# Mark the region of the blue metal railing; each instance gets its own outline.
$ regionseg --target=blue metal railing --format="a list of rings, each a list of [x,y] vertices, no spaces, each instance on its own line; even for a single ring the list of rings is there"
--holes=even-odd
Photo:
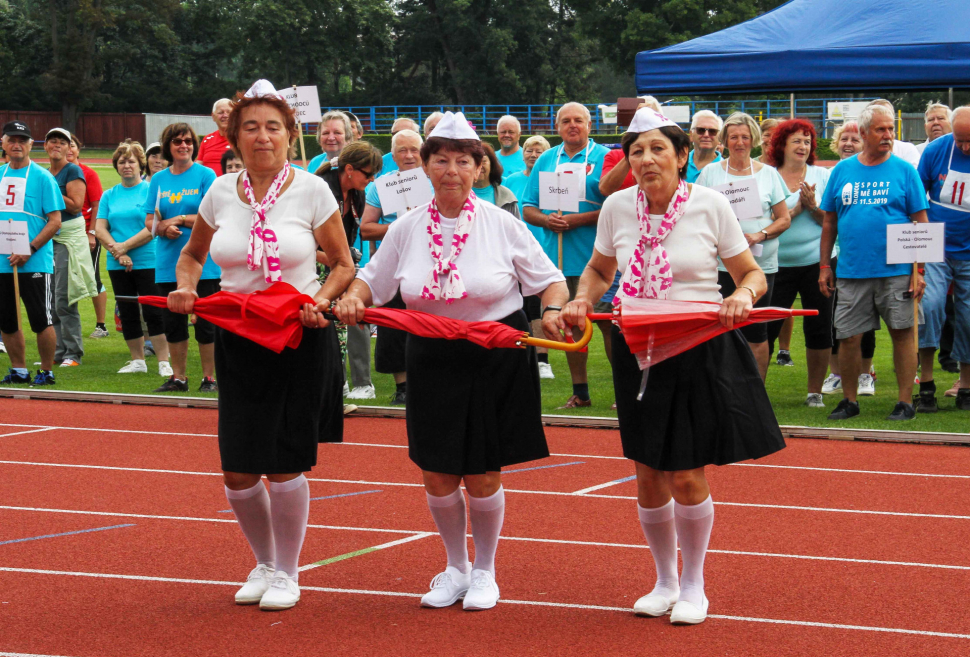
[[[502,116],[508,114],[518,117],[524,134],[554,134],[555,115],[560,105],[429,105],[407,106],[344,106],[322,107],[323,111],[334,109],[349,111],[357,116],[367,133],[388,134],[394,121],[401,116],[416,120],[422,126],[427,116],[436,111],[461,111],[481,134],[494,134],[497,121]],[[669,105],[688,105],[692,116],[697,110],[708,109],[725,118],[734,111],[744,111],[760,121],[769,118],[784,119],[790,115],[790,103],[789,99],[771,100],[764,99],[748,100],[699,100],[690,102],[674,101]],[[821,98],[795,99],[795,116],[813,121],[821,137],[828,137],[834,127],[827,119],[827,103],[871,100],[867,98],[834,98]],[[593,134],[612,134],[618,132],[617,125],[605,123],[598,104],[586,104],[592,116]]]

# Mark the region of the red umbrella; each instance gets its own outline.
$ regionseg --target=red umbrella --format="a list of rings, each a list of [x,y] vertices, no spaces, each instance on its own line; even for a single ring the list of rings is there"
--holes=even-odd
[[[711,302],[696,302],[633,298],[624,298],[620,306],[611,314],[589,315],[594,320],[613,319],[620,328],[631,351],[637,354],[642,369],[674,356],[728,331],[719,321],[718,314],[720,304]],[[746,322],[735,324],[735,328],[761,322],[779,320],[794,316],[808,316],[819,315],[817,310],[786,309],[773,307],[753,308]]]
[[[297,348],[301,342],[303,328],[299,315],[304,303],[316,303],[310,296],[300,293],[288,283],[278,281],[265,290],[249,294],[243,294],[221,291],[196,301],[193,313],[214,324],[280,353],[286,347]],[[403,330],[422,337],[450,339],[465,339],[487,348],[521,348],[529,344],[571,351],[579,350],[585,347],[592,335],[591,323],[580,342],[567,344],[530,337],[524,332],[499,322],[489,321],[473,322],[451,319],[418,311],[382,308],[365,309],[363,322],[383,327]],[[158,296],[119,297],[120,301],[134,301],[163,308],[167,308],[167,298]],[[328,319],[337,320],[332,314],[324,313]]]

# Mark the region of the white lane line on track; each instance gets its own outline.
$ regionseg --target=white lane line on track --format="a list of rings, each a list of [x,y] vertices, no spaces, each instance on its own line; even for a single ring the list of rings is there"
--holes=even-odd
[[[818,512],[940,519],[970,520],[970,516],[946,514],[935,514],[857,509],[843,509],[837,508],[716,501],[714,506],[725,506]],[[0,465],[25,465],[53,467],[95,469],[131,472],[141,472],[205,476],[221,476],[220,472],[202,472],[87,465],[0,460]],[[579,495],[568,492],[509,489],[504,489],[506,493],[556,496],[564,497],[621,500],[636,500],[636,496],[626,496],[587,494]],[[315,482],[357,485],[389,486],[423,488],[424,484],[400,482],[382,482],[363,480],[351,480],[327,478],[308,478],[308,481]]]
[[[64,657],[62,656],[48,655],[44,655],[32,653],[24,653],[4,652],[0,652],[0,657]]]
[[[10,433],[0,434],[0,438],[4,437],[35,433],[50,431],[56,429],[55,427],[44,427],[42,428],[13,432]],[[4,653],[0,653],[1,656]]]
[[[760,557],[823,561],[924,568],[970,571],[970,566],[853,558],[745,551],[709,549],[707,553]],[[196,522],[235,523],[235,519],[189,517],[60,509],[8,506],[0,506],[1,510],[71,514],[78,515],[182,521]],[[632,544],[543,538],[504,536],[499,539],[507,541],[629,549],[648,549],[647,544]],[[431,536],[438,533],[414,530],[389,529],[309,524],[308,528],[319,529]],[[413,536],[405,541],[414,540],[417,536]]]
[[[883,471],[805,466],[779,465],[756,463],[733,463],[728,466],[776,469],[799,470],[851,474],[938,478],[970,479],[970,475]],[[94,431],[110,433],[125,433],[149,435],[164,435],[217,438],[217,434],[206,434],[116,429],[106,429],[87,427],[56,426],[0,423],[0,427],[38,427],[42,430],[65,430]],[[551,453],[550,456],[557,457],[629,461],[625,457],[621,456],[557,453]],[[352,442],[328,443],[337,446],[341,445],[401,449],[408,449],[407,445]]]
[[[845,630],[887,633],[944,638],[952,638],[970,640],[970,634],[963,634],[899,628],[826,623],[820,622],[710,614],[708,618],[712,619],[785,625]],[[239,587],[241,582],[172,578],[104,573],[95,573],[0,567],[0,572],[80,577],[185,584],[197,584]],[[542,601],[499,599],[500,604],[513,604],[529,606],[631,613],[631,608],[621,607]],[[416,593],[306,586],[301,586],[301,591],[311,591],[327,593],[366,595],[388,597],[420,598],[424,593]]]

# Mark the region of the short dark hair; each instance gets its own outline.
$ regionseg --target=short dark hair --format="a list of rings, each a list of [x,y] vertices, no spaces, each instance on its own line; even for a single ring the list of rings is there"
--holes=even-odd
[[[664,126],[658,129],[672,144],[675,151],[678,155],[685,151],[689,154],[691,145],[690,138],[683,130],[678,127],[672,126]],[[625,132],[621,139],[622,151],[629,164],[629,152],[632,145],[639,137],[641,133]],[[679,169],[679,178],[686,179],[689,162],[685,162],[685,165]]]
[[[226,174],[227,170],[227,166],[230,160],[237,159],[241,160],[240,156],[231,149],[226,149],[220,158],[220,163],[222,174]]]
[[[804,119],[790,119],[780,123],[774,128],[770,145],[770,158],[774,166],[779,167],[784,163],[785,151],[788,139],[792,134],[804,132],[810,135],[811,149],[807,162],[808,165],[813,165],[816,160],[816,149],[817,141],[815,128],[813,123]]]
[[[490,163],[489,184],[496,187],[502,184],[502,180],[503,168],[495,153],[494,148],[487,142],[482,143],[484,152]]]
[[[447,150],[464,153],[471,155],[476,165],[479,166],[485,156],[485,151],[480,140],[474,139],[451,139],[440,137],[430,137],[424,143],[421,148],[420,154],[423,162],[427,163],[431,156],[442,150]]]
[[[292,144],[297,138],[298,134],[294,110],[290,107],[284,99],[274,96],[266,96],[246,97],[240,91],[232,103],[232,110],[229,116],[225,137],[234,150],[238,149],[238,138],[241,130],[243,110],[253,105],[268,105],[276,109],[281,115],[285,129],[288,134],[288,143]]]
[[[173,163],[174,158],[171,152],[171,140],[184,134],[189,134],[193,140],[193,147],[192,160],[195,161],[199,150],[199,140],[194,128],[188,123],[181,122],[171,124],[164,129],[161,138],[160,143],[162,154],[166,161]]]

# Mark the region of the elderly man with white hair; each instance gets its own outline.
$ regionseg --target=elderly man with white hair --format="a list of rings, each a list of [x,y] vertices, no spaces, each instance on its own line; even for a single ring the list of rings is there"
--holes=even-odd
[[[217,127],[217,131],[210,133],[202,139],[196,160],[201,164],[213,170],[217,176],[222,175],[221,160],[225,151],[231,150],[231,146],[226,137],[226,131],[232,107],[230,99],[222,97],[213,104],[211,116]]]
[[[892,153],[913,165],[917,168],[920,158],[920,153],[916,146],[910,143],[895,139],[893,146]],[[879,105],[887,108],[894,118],[894,122],[896,117],[896,112],[892,103],[885,99],[877,99],[870,102],[868,106]]]
[[[426,136],[430,134],[434,129],[443,117],[443,113],[439,111],[435,111],[426,117],[424,122],[423,133]]]
[[[501,149],[496,155],[503,169],[503,181],[509,176],[520,171],[524,171],[526,167],[523,156],[523,151],[519,143],[521,135],[521,124],[515,116],[505,115],[500,118],[495,126]]]
[[[951,133],[952,112],[947,105],[937,102],[929,102],[924,113],[924,128],[927,139],[926,141],[916,146],[918,152],[922,154],[928,144],[938,138]]]
[[[550,233],[544,245],[546,253],[553,262],[558,262],[558,236],[562,234],[562,253],[561,268],[573,299],[579,280],[592,254],[599,212],[605,199],[599,188],[604,159],[608,152],[607,148],[592,141],[588,136],[592,126],[590,112],[583,104],[570,102],[563,105],[556,114],[556,127],[564,143],[543,153],[533,167],[533,173],[563,171],[578,173],[581,181],[579,211],[574,213],[539,209],[539,175],[532,175],[524,198],[520,200],[526,222],[547,229]],[[587,352],[566,352],[573,385],[573,393],[562,408],[588,407],[592,405],[587,382]],[[608,357],[611,357],[610,344],[610,322],[600,322]],[[551,308],[543,308],[543,314]]]
[[[956,409],[970,410],[970,193],[965,193],[967,183],[970,179],[970,105],[955,109],[952,115],[952,133],[933,140],[925,149],[918,168],[919,177],[929,195],[930,203],[928,213],[929,221],[943,223],[945,232],[945,262],[926,264],[926,292],[923,302],[925,323],[920,326],[919,347],[921,367],[919,396],[916,409],[921,412],[933,412],[937,410],[933,372],[935,352],[940,345],[948,289],[953,285],[954,313],[954,336],[951,357],[960,363],[960,376],[956,402]]]
[[[717,148],[719,141],[719,134],[723,126],[723,121],[720,116],[709,110],[701,110],[694,113],[690,129],[690,136],[693,147],[688,157],[687,174],[686,180],[690,183],[695,182],[699,176],[702,169],[709,164],[721,161],[722,157]]]
[[[837,237],[840,245],[837,287],[838,297],[834,321],[837,339],[841,341],[839,357],[843,380],[855,383],[861,373],[861,337],[867,331],[880,328],[880,318],[886,323],[893,343],[893,356],[898,387],[898,401],[887,420],[910,420],[916,416],[911,404],[913,383],[916,372],[916,347],[913,334],[913,296],[920,299],[925,288],[923,264],[918,264],[918,274],[912,278],[909,264],[887,264],[887,225],[927,221],[926,191],[915,169],[893,154],[895,118],[891,110],[880,105],[869,105],[857,119],[864,148],[857,156],[841,160],[832,171],[820,204],[824,213],[820,252],[820,291],[829,298],[836,289],[836,278],[831,266],[833,248]],[[843,420],[860,415],[856,385],[842,385],[844,397],[828,419]]]

